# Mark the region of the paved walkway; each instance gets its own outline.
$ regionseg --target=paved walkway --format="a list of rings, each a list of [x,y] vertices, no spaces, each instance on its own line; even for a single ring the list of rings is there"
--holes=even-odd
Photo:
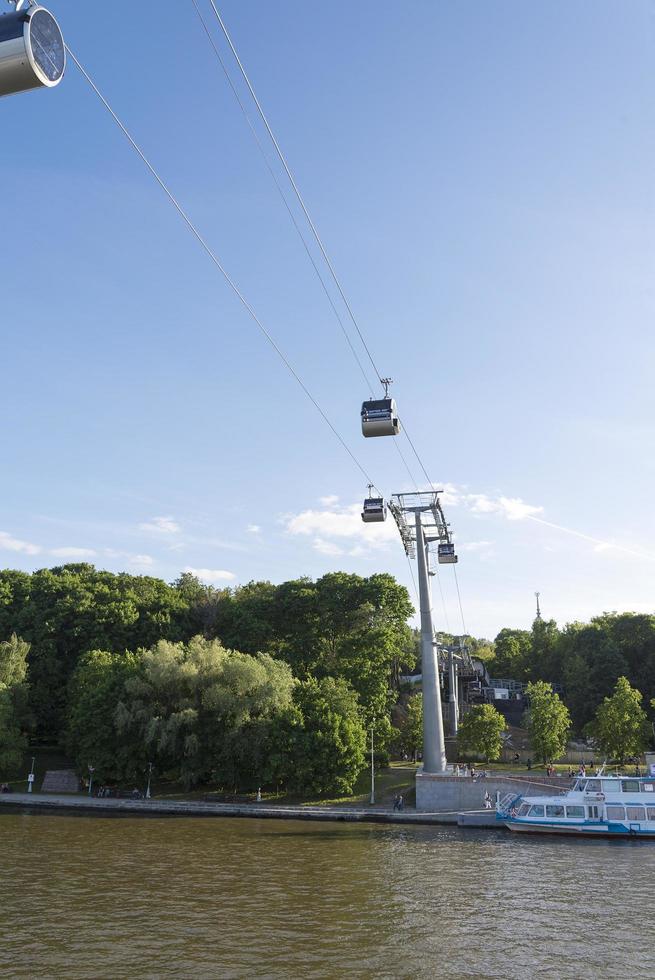
[[[183,816],[242,817],[254,818],[285,819],[402,824],[452,824],[471,827],[501,827],[496,823],[494,811],[486,810],[459,812],[417,812],[411,808],[399,812],[383,807],[290,806],[261,803],[239,804],[155,799],[147,800],[90,797],[86,795],[73,795],[10,793],[0,795],[0,806],[27,808],[75,810],[91,812],[119,812],[145,815],[160,814]]]

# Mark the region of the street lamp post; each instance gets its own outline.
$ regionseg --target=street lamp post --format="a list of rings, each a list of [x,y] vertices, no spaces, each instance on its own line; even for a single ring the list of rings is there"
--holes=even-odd
[[[33,789],[33,785],[35,776],[34,775],[35,757],[32,757],[31,770],[28,776],[28,793],[32,793]]]
[[[374,722],[372,722],[371,729],[371,781],[370,804],[375,804],[375,781],[374,758]]]
[[[90,776],[89,782],[88,795],[90,796],[92,795],[93,775],[95,771],[95,767],[91,765],[88,765],[88,769]]]
[[[153,768],[153,763],[149,761],[148,768],[148,779],[145,797],[147,799],[151,799],[151,776]]]

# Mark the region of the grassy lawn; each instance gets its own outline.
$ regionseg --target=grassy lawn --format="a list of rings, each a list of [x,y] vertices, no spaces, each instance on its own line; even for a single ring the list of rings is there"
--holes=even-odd
[[[370,770],[366,770],[360,775],[353,794],[339,797],[327,794],[308,797],[293,793],[262,791],[262,802],[284,805],[346,805],[355,806],[368,805],[370,798]],[[383,805],[391,804],[398,794],[403,795],[405,802],[412,806],[415,798],[414,781],[417,766],[412,763],[398,763],[375,772],[376,803]],[[152,795],[158,798],[176,800],[203,800],[205,796],[222,793],[222,787],[208,785],[187,791],[177,782],[161,780],[152,780]],[[239,797],[248,798],[255,801],[256,793],[238,793]]]

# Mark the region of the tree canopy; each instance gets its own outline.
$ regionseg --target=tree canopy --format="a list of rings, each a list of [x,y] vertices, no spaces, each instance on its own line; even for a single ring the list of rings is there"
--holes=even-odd
[[[494,641],[494,656],[485,662],[492,677],[529,681],[541,680],[561,686],[576,731],[581,733],[594,716],[603,699],[611,694],[619,677],[624,676],[632,686],[641,691],[648,704],[655,696],[655,615],[628,613],[604,613],[587,623],[573,622],[560,629],[553,620],[536,619],[531,630],[502,629]]]
[[[256,581],[235,589],[216,590],[186,572],[172,585],[151,577],[101,571],[88,564],[72,564],[30,573],[0,571],[0,639],[7,639],[14,631],[30,644],[29,662],[32,706],[39,736],[59,739],[64,732],[69,680],[84,656],[95,650],[122,657],[125,651],[151,647],[159,641],[188,642],[195,634],[219,640],[226,648],[252,654],[265,653],[288,664],[297,679],[332,677],[344,679],[356,691],[365,719],[376,718],[376,734],[380,744],[390,737],[388,716],[400,663],[413,665],[413,637],[406,623],[413,610],[406,589],[386,573],[367,577],[335,572],[316,580],[298,579],[277,585]]]
[[[18,767],[27,744],[26,731],[30,723],[28,703],[27,660],[29,645],[14,634],[6,641],[0,643],[0,774],[5,775]]]
[[[633,688],[625,677],[619,677],[612,695],[605,698],[596,713],[596,717],[587,727],[588,732],[592,735],[599,747],[609,758],[618,760],[621,764],[627,757],[640,755],[648,743],[650,734],[646,713],[641,706],[643,696],[639,691]]]
[[[480,755],[487,761],[492,761],[499,758],[503,744],[501,736],[506,727],[506,721],[493,705],[489,704],[474,705],[470,710],[465,713],[458,731],[458,748],[464,753],[469,753]]]
[[[559,758],[565,751],[571,725],[570,716],[567,708],[558,695],[554,693],[550,684],[542,681],[528,683],[527,690],[530,706],[526,714],[526,725],[533,751],[544,763]]]
[[[294,779],[288,759],[304,760],[294,773],[312,787],[320,781],[308,761],[313,752],[339,759],[333,785],[350,783],[359,763],[359,734],[374,724],[376,749],[383,754],[391,739],[390,710],[400,695],[401,677],[418,663],[417,631],[407,627],[412,608],[407,590],[386,573],[365,577],[343,572],[273,584],[265,581],[217,590],[185,572],[172,585],[149,576],[110,573],[86,564],[71,564],[29,573],[7,570],[0,572],[0,640],[4,654],[4,679],[0,679],[0,752],[15,760],[27,732],[70,745],[81,768],[91,764],[125,778],[157,757],[157,766],[171,767],[175,758],[179,776],[191,784],[210,775],[227,783]],[[556,757],[572,722],[581,733],[611,697],[619,677],[644,696],[650,711],[655,702],[655,615],[606,613],[587,623],[570,623],[560,630],[553,620],[536,619],[531,630],[502,629],[494,641],[466,637],[469,652],[482,659],[491,676],[529,682],[531,736],[538,755]],[[421,701],[412,697],[399,743],[420,748]],[[349,729],[355,747],[346,751],[341,734]],[[454,643],[452,635],[439,634],[441,642]]]
[[[289,787],[320,792],[349,792],[364,764],[365,732],[357,695],[343,678],[295,680],[288,664],[267,654],[246,654],[225,648],[219,641],[196,636],[186,644],[161,641],[150,648],[120,655],[94,650],[81,659],[71,680],[68,745],[81,771],[92,765],[101,781],[138,781],[151,763],[158,773],[170,775],[190,786],[210,780],[230,789],[281,783]]]

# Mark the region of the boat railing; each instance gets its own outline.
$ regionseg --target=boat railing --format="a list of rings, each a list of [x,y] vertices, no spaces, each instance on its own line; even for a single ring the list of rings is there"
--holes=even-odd
[[[496,807],[497,816],[508,817],[512,815],[512,811],[516,809],[522,798],[519,794],[513,793],[507,793],[498,800]]]

